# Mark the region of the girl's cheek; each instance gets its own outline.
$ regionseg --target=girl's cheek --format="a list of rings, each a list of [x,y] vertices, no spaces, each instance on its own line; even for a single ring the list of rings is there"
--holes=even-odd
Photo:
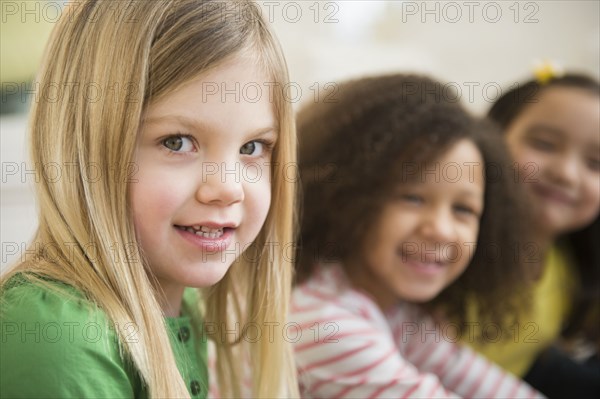
[[[519,168],[525,168],[532,164],[538,163],[540,156],[530,149],[521,147],[514,151],[516,156],[514,156],[515,160],[518,164]]]
[[[515,139],[508,142],[509,149],[517,170],[519,171],[519,181],[523,182],[526,177],[530,179],[539,172],[540,165],[543,163],[543,156],[537,151],[531,148],[520,139]]]
[[[545,158],[541,155],[533,151],[524,151],[514,158],[515,166],[515,173],[514,180],[519,183],[528,185],[535,182],[539,181],[540,177],[543,175],[546,162]]]
[[[597,217],[600,212],[600,186],[598,176],[595,172],[593,175],[589,176],[586,180],[584,191],[585,201],[588,205],[591,213],[593,213],[594,217]]]
[[[454,257],[460,265],[466,267],[471,260],[477,246],[481,244],[477,242],[480,225],[479,220],[473,221],[463,224],[459,227],[457,238],[458,242],[452,245],[455,250],[453,254]]]
[[[272,194],[272,186],[268,177],[262,181],[261,185],[262,187],[260,191],[259,198],[259,204],[262,209],[263,223],[265,219],[271,206]]]

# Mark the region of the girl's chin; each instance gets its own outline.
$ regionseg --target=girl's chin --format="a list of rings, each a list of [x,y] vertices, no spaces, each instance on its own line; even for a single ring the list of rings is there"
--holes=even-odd
[[[573,230],[570,225],[569,221],[564,219],[564,215],[560,215],[555,212],[549,211],[541,212],[538,219],[538,225],[540,228],[539,230],[552,237],[556,237],[563,234],[567,233]]]
[[[225,265],[221,264],[212,265],[205,263],[201,267],[186,279],[185,286],[196,288],[202,288],[214,285],[221,281],[225,276],[232,264]]]
[[[402,296],[405,301],[417,304],[421,304],[426,303],[436,298],[441,292],[441,290],[434,290],[436,291],[420,292],[416,292],[411,295],[410,293]]]

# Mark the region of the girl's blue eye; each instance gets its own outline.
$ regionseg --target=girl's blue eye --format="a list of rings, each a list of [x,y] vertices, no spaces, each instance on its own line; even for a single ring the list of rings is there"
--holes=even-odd
[[[245,155],[261,156],[264,151],[264,145],[262,142],[256,141],[252,141],[243,145],[240,149],[240,154]]]
[[[194,150],[194,144],[190,138],[182,135],[175,135],[167,138],[163,140],[162,144],[168,149],[174,152],[189,152]]]

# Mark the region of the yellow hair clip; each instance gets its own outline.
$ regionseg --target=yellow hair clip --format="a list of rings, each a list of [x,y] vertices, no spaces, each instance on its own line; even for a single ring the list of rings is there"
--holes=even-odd
[[[556,64],[546,60],[547,61],[537,62],[534,68],[534,75],[537,82],[541,85],[545,85],[553,79],[558,78],[564,75],[564,72],[562,68]]]

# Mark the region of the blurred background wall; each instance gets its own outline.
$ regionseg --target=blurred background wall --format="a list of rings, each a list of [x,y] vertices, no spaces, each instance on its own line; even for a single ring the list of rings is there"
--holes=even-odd
[[[398,71],[429,74],[458,90],[463,103],[475,113],[483,114],[502,91],[519,82],[531,78],[534,65],[544,61],[553,63],[569,71],[583,72],[600,79],[600,2],[595,0],[583,1],[362,1],[353,0],[328,1],[258,1],[264,16],[271,23],[280,40],[288,61],[294,90],[293,99],[297,108],[342,80],[368,75]],[[28,84],[35,75],[48,34],[62,13],[63,1],[16,1],[0,0],[0,74],[1,86],[0,121],[2,180],[0,216],[2,267],[15,260],[35,231],[36,213],[32,187],[33,179],[32,166],[28,161],[25,140],[28,106],[27,98]]]

